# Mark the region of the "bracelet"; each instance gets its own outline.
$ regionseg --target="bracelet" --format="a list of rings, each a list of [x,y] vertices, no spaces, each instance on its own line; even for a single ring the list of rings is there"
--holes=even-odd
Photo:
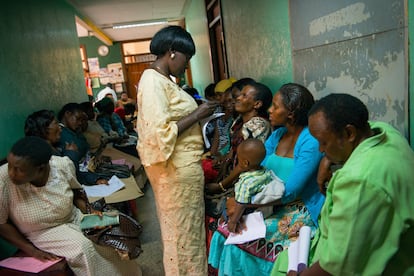
[[[226,192],[227,191],[223,186],[222,182],[220,181],[218,184],[220,187],[222,191],[222,192]]]

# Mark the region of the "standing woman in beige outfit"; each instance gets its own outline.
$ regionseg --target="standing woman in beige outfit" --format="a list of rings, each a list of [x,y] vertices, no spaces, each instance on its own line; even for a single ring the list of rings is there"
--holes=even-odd
[[[205,243],[204,214],[204,177],[201,165],[201,156],[203,152],[203,142],[199,120],[211,115],[218,103],[210,102],[198,106],[194,99],[177,85],[170,76],[179,77],[184,73],[190,59],[195,53],[195,46],[191,35],[185,30],[178,26],[168,26],[159,31],[153,38],[150,45],[150,52],[158,57],[150,68],[144,71],[138,85],[138,92],[137,96],[138,110],[137,130],[139,135],[138,152],[153,189],[155,197],[158,217],[160,224],[164,251],[163,258],[165,275],[207,275],[207,267]]]

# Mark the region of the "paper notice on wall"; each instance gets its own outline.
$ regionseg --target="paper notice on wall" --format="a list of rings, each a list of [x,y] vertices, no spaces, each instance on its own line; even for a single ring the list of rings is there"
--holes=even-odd
[[[99,73],[100,69],[99,65],[99,61],[97,57],[93,58],[88,58],[89,74],[89,75],[91,78],[95,78],[99,77]]]
[[[122,63],[113,63],[107,65],[108,71],[111,77],[111,83],[120,83],[124,82],[124,78],[122,66]]]

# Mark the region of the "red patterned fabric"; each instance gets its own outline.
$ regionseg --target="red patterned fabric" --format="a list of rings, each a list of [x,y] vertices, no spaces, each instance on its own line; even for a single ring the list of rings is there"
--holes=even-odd
[[[211,159],[203,159],[202,162],[202,167],[204,172],[205,182],[205,183],[209,183],[217,181],[216,180],[218,175],[218,171],[217,170],[213,168],[213,160]]]
[[[245,251],[259,258],[272,262],[274,262],[281,251],[283,251],[283,247],[278,244],[273,244],[272,242],[268,242],[263,238],[256,240],[247,243],[235,245]],[[229,234],[227,227],[219,224],[217,230],[220,234],[227,238]]]

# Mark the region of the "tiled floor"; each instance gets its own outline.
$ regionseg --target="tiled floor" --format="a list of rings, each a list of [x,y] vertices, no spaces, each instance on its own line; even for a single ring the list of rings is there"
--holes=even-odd
[[[160,229],[157,216],[153,192],[149,183],[146,183],[143,190],[144,196],[136,200],[138,220],[143,226],[143,232],[141,235],[141,240],[143,252],[137,259],[141,266],[143,276],[163,276],[164,274],[162,259],[162,245],[160,235]]]

